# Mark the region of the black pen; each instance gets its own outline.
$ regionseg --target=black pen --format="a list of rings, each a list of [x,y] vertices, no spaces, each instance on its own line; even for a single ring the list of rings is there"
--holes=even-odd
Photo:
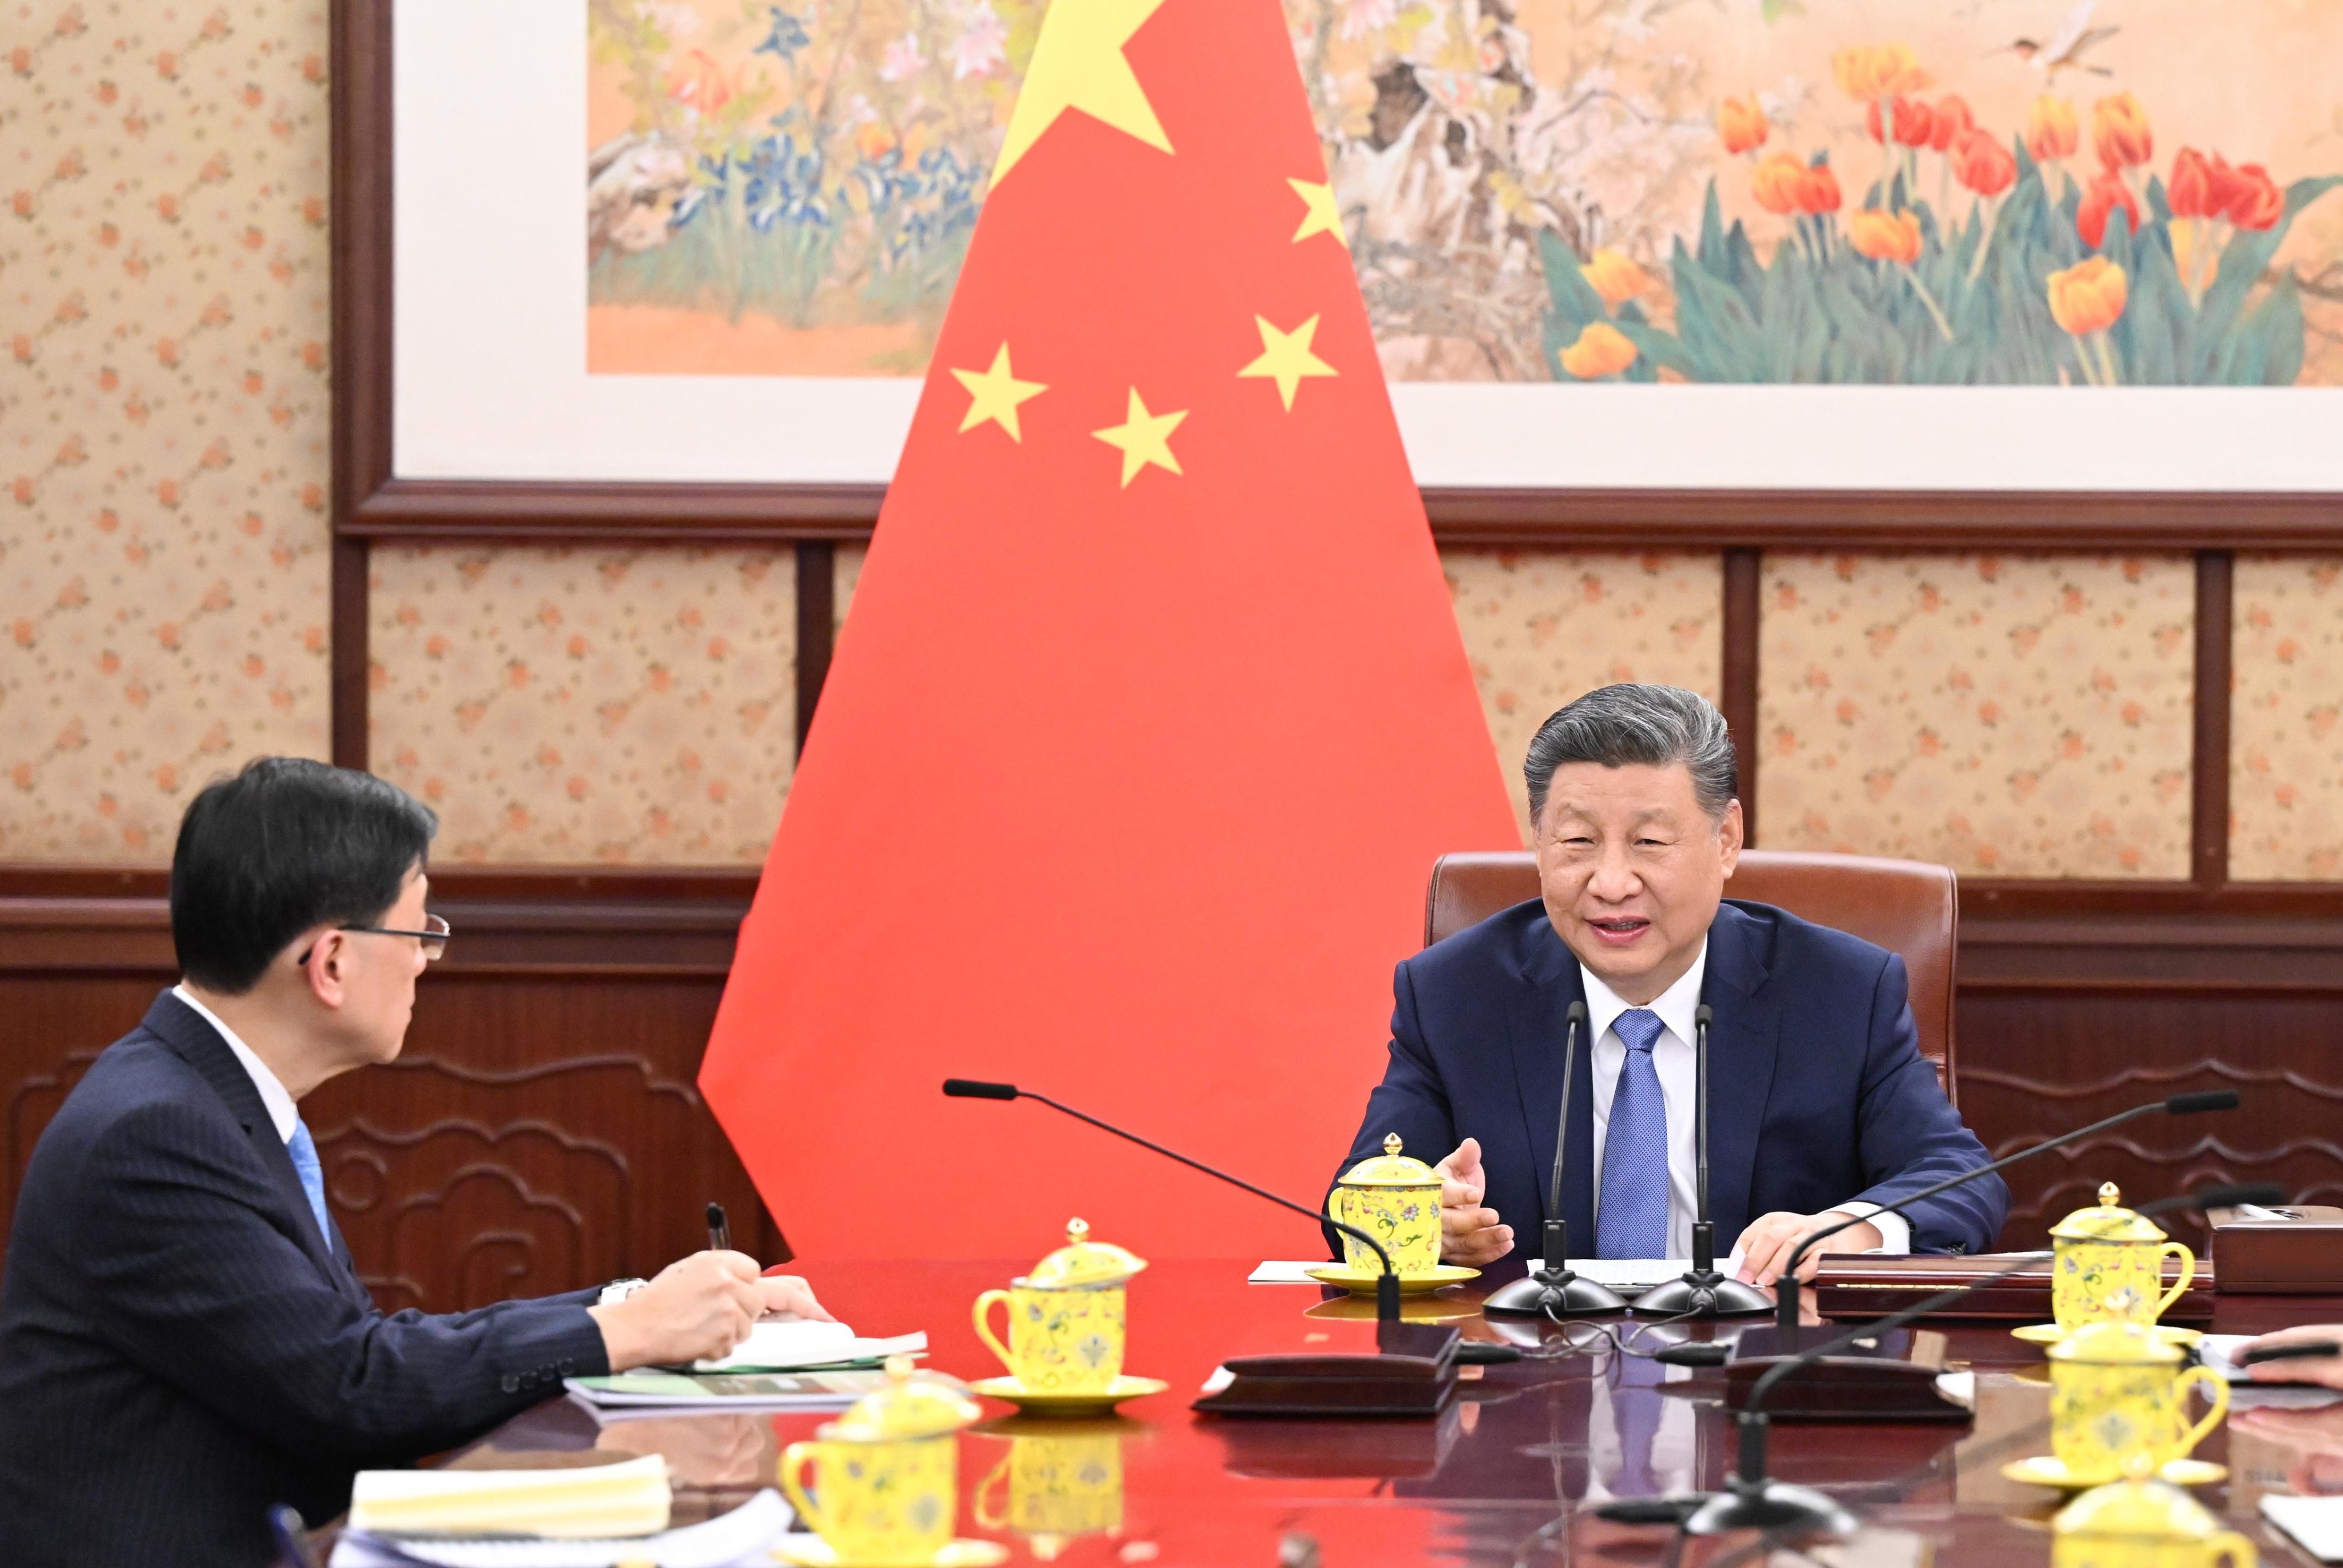
[[[2343,1345],[2330,1341],[2307,1341],[2269,1346],[2246,1351],[2239,1359],[2240,1366],[2286,1360],[2333,1357],[2343,1353]]]
[[[711,1251],[724,1251],[731,1250],[726,1211],[720,1203],[710,1201],[705,1209]]]

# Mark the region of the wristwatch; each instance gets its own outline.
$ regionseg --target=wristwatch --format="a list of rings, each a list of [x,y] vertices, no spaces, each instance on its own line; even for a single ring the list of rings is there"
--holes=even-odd
[[[600,1306],[614,1306],[647,1286],[649,1282],[641,1278],[629,1278],[615,1281],[603,1287],[596,1303]]]

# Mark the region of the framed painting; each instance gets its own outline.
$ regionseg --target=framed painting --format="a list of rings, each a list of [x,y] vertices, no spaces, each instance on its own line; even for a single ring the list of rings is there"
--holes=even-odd
[[[1283,0],[1412,463],[1447,538],[1750,543],[2146,543],[2298,547],[2343,538],[2343,88],[2317,62],[2343,56],[2343,9],[2271,0]],[[359,535],[850,535],[877,515],[1045,0],[357,0],[337,10],[337,311],[344,528]]]

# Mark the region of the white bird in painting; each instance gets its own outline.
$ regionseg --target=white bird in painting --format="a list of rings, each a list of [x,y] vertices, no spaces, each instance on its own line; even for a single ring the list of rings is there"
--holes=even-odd
[[[2101,75],[2112,75],[2110,68],[2087,62],[2083,55],[2120,30],[2114,26],[2091,27],[2090,24],[2097,0],[2078,0],[2058,30],[2046,44],[2033,38],[2022,36],[2006,47],[2046,75],[2046,85],[2055,82],[2061,70],[2077,69]]]

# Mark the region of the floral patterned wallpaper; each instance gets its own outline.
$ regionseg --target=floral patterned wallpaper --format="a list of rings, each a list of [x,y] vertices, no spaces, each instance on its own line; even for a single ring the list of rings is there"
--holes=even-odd
[[[2231,769],[2231,877],[2242,880],[2343,879],[2343,733],[2338,722],[2343,701],[2343,558],[2247,558],[2235,568]]]
[[[1941,861],[1964,875],[2060,878],[2184,878],[2187,873],[2194,578],[2187,558],[1782,556],[1765,560],[1761,651],[1760,834],[1767,847],[1868,851]]]
[[[1722,567],[1713,555],[1580,555],[1559,552],[1451,548],[1441,555],[1464,642],[1526,843],[1529,831],[1520,772],[1529,740],[1544,719],[1569,699],[1602,684],[1632,679],[1684,686],[1717,699],[1721,673]]]
[[[760,864],[779,818],[795,758],[795,558],[793,550],[647,550],[413,548],[376,551],[371,583],[370,749],[374,768],[442,813],[437,859],[468,863]]]
[[[204,781],[257,752],[323,755],[327,742],[327,11],[321,0],[269,0],[219,5],[37,0],[0,15],[0,859],[156,864],[166,860],[184,802]]]

